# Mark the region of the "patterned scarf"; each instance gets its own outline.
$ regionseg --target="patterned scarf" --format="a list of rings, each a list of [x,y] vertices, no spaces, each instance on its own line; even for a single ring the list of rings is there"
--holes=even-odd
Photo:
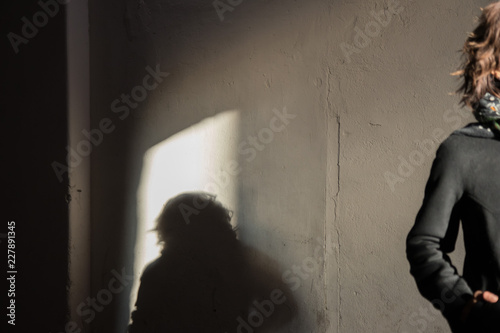
[[[487,92],[480,100],[476,105],[474,109],[474,115],[479,122],[485,127],[490,129],[494,131],[498,134],[500,134],[500,99],[497,97]]]

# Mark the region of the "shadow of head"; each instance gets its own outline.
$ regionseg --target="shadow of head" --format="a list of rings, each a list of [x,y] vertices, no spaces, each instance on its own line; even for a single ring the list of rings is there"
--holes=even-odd
[[[164,248],[178,248],[193,249],[205,247],[210,244],[222,242],[229,243],[236,241],[236,233],[231,224],[232,212],[224,207],[221,203],[216,200],[214,195],[203,192],[187,192],[179,195],[167,201],[160,215],[157,220],[156,229],[158,236],[159,242],[163,244]]]
[[[211,195],[203,192],[192,192],[181,194],[169,200],[165,205],[157,221],[156,229],[160,241],[164,247],[160,257],[147,266],[142,276],[135,309],[132,315],[132,323],[129,328],[129,333],[148,332],[215,332],[219,333],[230,332],[252,333],[257,332],[272,332],[291,321],[295,313],[295,302],[287,285],[282,281],[277,263],[269,257],[250,247],[243,245],[238,241],[236,232],[230,223],[232,212],[227,209]]]

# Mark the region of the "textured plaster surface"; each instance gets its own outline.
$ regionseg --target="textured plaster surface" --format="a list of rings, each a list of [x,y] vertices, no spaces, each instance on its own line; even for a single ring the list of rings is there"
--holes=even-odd
[[[378,0],[360,1],[242,1],[224,14],[222,22],[210,1],[90,1],[91,93],[92,124],[95,128],[103,117],[112,118],[117,128],[92,152],[92,289],[96,292],[109,281],[111,269],[132,270],[137,217],[136,195],[144,153],[151,147],[203,120],[228,110],[238,110],[240,119],[236,141],[241,142],[268,126],[275,108],[297,116],[249,163],[243,154],[236,155],[242,171],[230,180],[237,186],[237,218],[241,240],[277,260],[283,273],[313,258],[316,264],[294,292],[300,312],[282,332],[447,332],[446,323],[418,293],[409,272],[404,242],[419,207],[435,148],[450,132],[473,119],[457,106],[457,97],[448,95],[458,86],[450,74],[459,64],[458,51],[485,1]],[[171,74],[122,122],[110,109],[111,102],[143,81],[146,66],[157,66]],[[130,294],[118,295],[92,323],[94,332],[123,332],[128,320]],[[461,266],[462,248],[459,244],[454,259]],[[377,21],[375,13],[383,12],[382,21]],[[319,243],[321,252],[314,251]]]

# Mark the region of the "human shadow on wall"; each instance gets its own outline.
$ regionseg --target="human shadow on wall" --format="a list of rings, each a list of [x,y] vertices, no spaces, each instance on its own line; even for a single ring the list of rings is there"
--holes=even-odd
[[[142,275],[135,309],[132,314],[132,322],[129,328],[129,333],[160,332],[191,333],[228,333],[235,332],[239,333],[274,332],[292,320],[296,313],[296,305],[290,289],[283,283],[277,264],[267,256],[241,243],[230,223],[232,213],[225,208],[212,196],[205,193],[194,192],[179,195],[169,200],[164,207],[157,221],[156,231],[164,247],[160,257],[146,267]]]

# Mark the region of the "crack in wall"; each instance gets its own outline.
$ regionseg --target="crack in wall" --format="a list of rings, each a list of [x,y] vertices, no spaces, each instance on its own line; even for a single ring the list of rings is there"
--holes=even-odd
[[[337,272],[336,284],[337,288],[337,305],[338,309],[337,314],[337,327],[336,331],[340,333],[342,316],[342,295],[340,255],[340,228],[338,224],[338,207],[340,195],[340,178],[341,138],[341,117],[339,112],[335,116],[336,122],[337,138],[336,165],[337,169],[336,190],[334,194],[329,191],[329,186],[326,187],[326,198],[333,201],[333,220],[335,233],[336,239],[335,254],[336,256]],[[326,130],[327,132],[326,137],[329,138],[332,129],[330,123],[330,116],[329,112],[332,108],[331,93],[332,89],[330,80],[331,68],[328,66],[326,73],[326,84],[327,92],[326,96],[327,106],[326,110],[327,126]],[[328,219],[325,219],[324,231],[325,257],[326,259],[327,255],[326,250],[328,246],[328,232],[327,223],[329,223]],[[330,175],[328,166],[330,159],[330,148],[328,147],[329,143],[327,145],[327,172],[326,179],[329,180],[328,175]],[[325,309],[328,309],[328,295],[324,299]],[[324,265],[324,272],[327,273],[327,264],[325,259]],[[324,283],[325,283],[324,287],[327,291],[327,279],[325,276]],[[343,100],[341,104],[345,104]],[[340,93],[340,87],[338,87],[339,91]]]
[[[324,274],[323,281],[325,292],[327,289],[328,278],[327,261],[327,239],[328,231],[327,227],[328,219],[327,220],[328,212],[328,205],[329,204],[325,203],[325,216],[323,232],[324,237],[323,242],[324,242],[323,255],[323,270]],[[328,117],[329,119],[330,100],[329,102],[330,94],[329,69],[327,67],[326,74],[326,108],[325,112],[326,128],[325,139],[326,137],[328,141],[329,133],[329,124]],[[328,142],[327,140],[326,149],[326,167],[325,178],[326,182],[325,191],[325,197],[327,201],[328,199],[329,190],[328,183],[328,169],[329,153]],[[324,309],[328,311],[328,293],[326,293],[324,299]]]
[[[337,123],[337,179],[337,192],[335,195],[334,218],[335,222],[337,222],[338,208],[338,204],[340,193],[340,162],[341,140],[341,123],[340,114],[336,115]],[[342,307],[341,284],[340,250],[340,229],[336,223],[337,245],[337,275],[338,297],[338,306],[339,306],[337,322],[337,332],[340,333],[341,321],[342,317],[341,313]]]

